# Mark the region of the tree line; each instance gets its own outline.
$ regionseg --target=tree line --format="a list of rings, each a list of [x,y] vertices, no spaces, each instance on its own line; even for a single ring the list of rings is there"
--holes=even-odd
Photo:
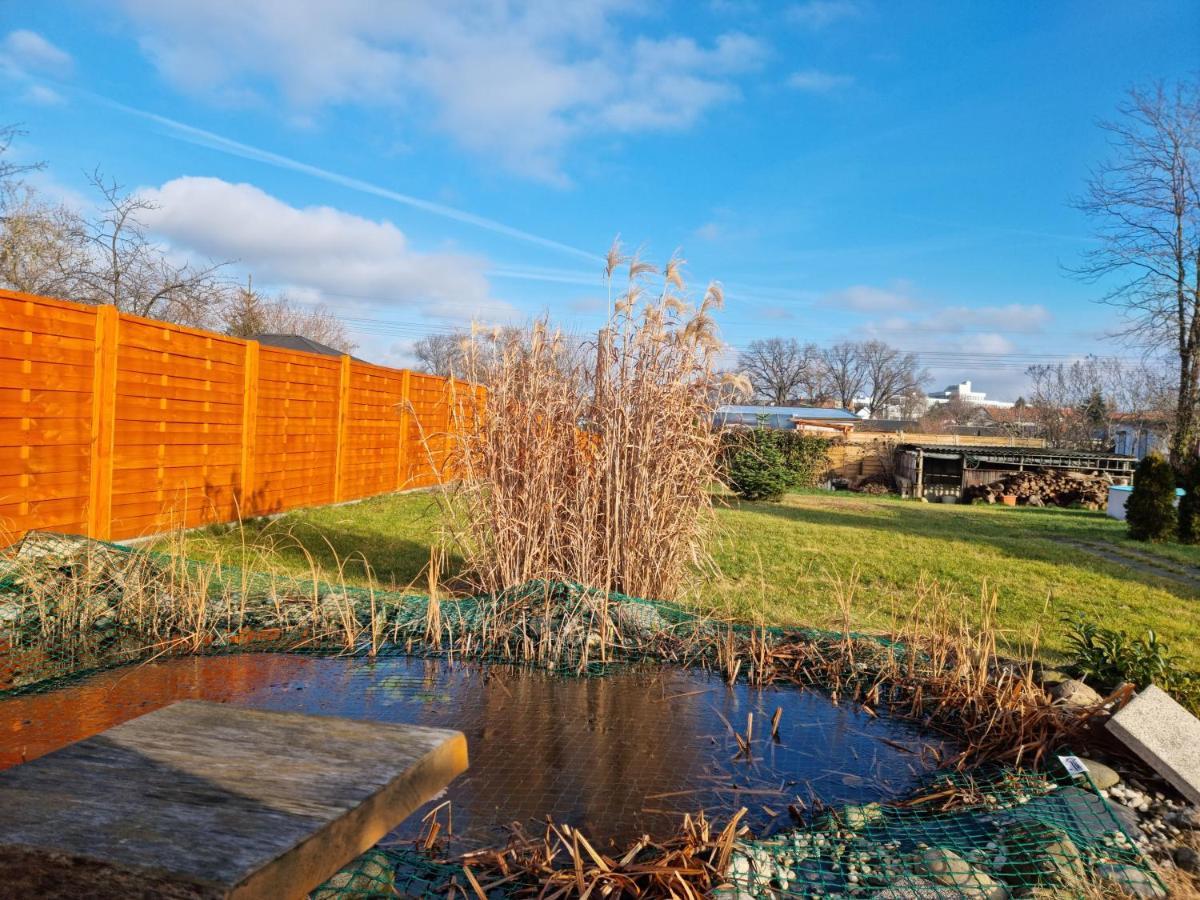
[[[252,281],[234,282],[230,262],[181,260],[171,249],[153,239],[145,220],[156,207],[151,200],[130,191],[98,169],[87,175],[95,204],[85,211],[52,199],[30,182],[28,175],[44,167],[39,163],[21,165],[11,160],[10,147],[22,133],[15,125],[0,126],[0,287],[26,293],[56,297],[94,305],[113,305],[123,312],[246,338],[263,333],[296,333],[346,353],[355,348],[344,325],[326,307],[301,305],[282,293],[268,293],[253,289]]]
[[[900,350],[880,340],[840,343],[823,348],[811,343],[802,344],[793,337],[753,340],[739,355],[737,367],[750,381],[756,399],[765,405],[834,404],[850,410],[856,405],[866,406],[874,417],[883,417],[893,411],[904,419],[922,413],[925,408],[924,385],[931,379],[928,371],[922,367],[916,354]]]

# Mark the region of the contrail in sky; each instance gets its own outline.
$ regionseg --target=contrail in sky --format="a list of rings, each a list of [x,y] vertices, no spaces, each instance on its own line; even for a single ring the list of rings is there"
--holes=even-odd
[[[605,262],[604,257],[473,213],[399,192],[367,181],[338,173],[279,154],[249,145],[167,117],[130,106],[90,92],[76,89],[97,102],[163,126],[179,139],[228,154],[308,175],[355,191],[380,197],[447,219],[459,222],[521,241],[571,255],[602,266]]]

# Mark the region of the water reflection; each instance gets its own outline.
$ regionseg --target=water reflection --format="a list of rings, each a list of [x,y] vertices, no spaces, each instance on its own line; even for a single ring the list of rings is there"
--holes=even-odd
[[[55,691],[0,701],[0,768],[33,758],[179,699],[199,698],[254,707],[457,728],[467,735],[472,768],[448,789],[458,847],[495,842],[508,822],[538,823],[547,815],[583,828],[600,843],[625,843],[647,832],[660,834],[675,827],[683,813],[705,809],[720,820],[745,805],[751,827],[760,834],[786,823],[789,805],[810,808],[815,797],[827,803],[864,802],[904,792],[925,770],[920,751],[931,739],[911,726],[867,716],[810,691],[732,688],[700,672],[663,669],[632,671],[595,679],[570,679],[524,670],[405,658],[370,661],[277,654],[246,654],[234,656],[181,658],[107,672]],[[734,729],[744,736],[753,716],[751,757],[740,752]],[[399,829],[396,838],[412,838],[421,826],[416,815]],[[770,722],[775,709],[781,710],[778,740],[772,740]]]

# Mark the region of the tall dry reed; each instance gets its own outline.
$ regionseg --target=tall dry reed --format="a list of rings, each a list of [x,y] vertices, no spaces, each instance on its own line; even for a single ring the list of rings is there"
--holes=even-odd
[[[705,561],[704,538],[711,523],[709,491],[716,478],[718,440],[712,426],[712,414],[723,387],[715,367],[720,349],[712,313],[723,303],[719,285],[711,284],[696,307],[687,302],[681,260],[674,257],[661,272],[637,258],[623,258],[615,244],[605,269],[611,296],[618,267],[626,273],[605,326],[587,339],[567,335],[542,319],[527,329],[474,333],[463,349],[470,383],[486,385],[486,401],[477,404],[477,391],[458,386],[452,405],[451,467],[460,480],[449,492],[453,536],[463,549],[473,586],[490,594],[534,580],[571,581],[602,590],[665,599],[679,596],[690,568]]]

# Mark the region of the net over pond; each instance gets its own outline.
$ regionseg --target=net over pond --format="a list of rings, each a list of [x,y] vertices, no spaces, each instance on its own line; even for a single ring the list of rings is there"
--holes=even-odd
[[[756,690],[743,685],[731,687],[704,672],[657,668],[627,670],[596,679],[566,678],[524,669],[400,657],[380,659],[308,657],[292,654],[243,654],[232,656],[178,658],[104,672],[56,690],[0,700],[0,765],[14,765],[178,699],[199,697],[257,708],[456,728],[467,735],[472,768],[449,787],[440,815],[442,835],[452,825],[451,850],[502,842],[508,823],[544,822],[545,816],[580,827],[606,846],[621,845],[642,835],[672,833],[683,814],[703,809],[720,819],[745,806],[753,833],[764,836],[790,826],[795,811],[807,816],[822,804],[863,803],[907,794],[937,762],[942,748],[936,738],[908,724],[866,716],[857,707],[837,706],[820,693],[787,688]],[[392,836],[397,842],[416,838],[424,826],[417,814]]]

